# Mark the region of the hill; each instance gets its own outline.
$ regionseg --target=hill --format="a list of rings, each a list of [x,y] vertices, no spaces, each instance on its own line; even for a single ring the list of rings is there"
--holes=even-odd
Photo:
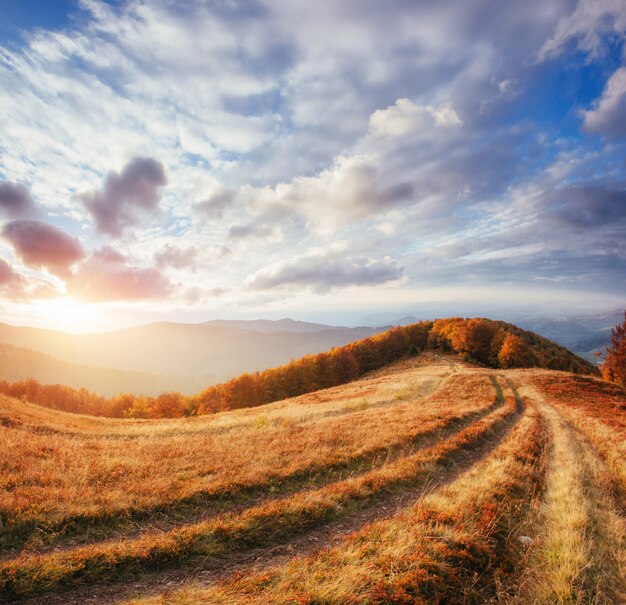
[[[196,378],[206,385],[230,378],[244,372],[250,372],[285,363],[292,359],[319,352],[369,336],[379,331],[373,328],[337,328],[287,320],[279,322],[251,322],[250,329],[242,329],[246,324],[240,322],[217,324],[155,323],[113,332],[97,334],[74,334],[24,327],[18,327],[0,323],[0,343],[33,350],[69,363],[137,372],[159,374],[179,385],[182,377],[193,377],[194,383]],[[130,392],[141,393],[140,387],[133,387]]]
[[[626,398],[623,391],[592,376],[542,369],[495,369],[468,363],[459,355],[426,352],[391,364],[356,381],[261,406],[188,418],[160,420],[119,420],[70,414],[0,396],[0,601],[55,604],[92,603],[330,604],[341,603],[622,603],[626,587],[623,579],[625,524],[623,502],[626,486]],[[438,336],[445,337],[454,324],[442,324]]]
[[[0,392],[53,408],[96,415],[154,418],[187,416],[258,405],[345,383],[404,357],[416,354],[427,349],[461,353],[468,359],[492,367],[541,367],[599,375],[597,368],[563,348],[533,333],[524,331],[511,324],[478,318],[450,318],[431,322],[422,322],[406,326],[398,326],[380,334],[315,355],[309,355],[285,365],[252,374],[245,373],[224,383],[211,386],[195,395],[187,396],[177,392],[164,393],[156,397],[135,396],[127,393],[106,399],[83,389],[78,391],[62,385],[44,385],[32,380],[13,383],[0,383]]]
[[[77,389],[85,388],[105,397],[112,397],[120,393],[127,392],[155,396],[165,391],[177,390],[185,394],[189,394],[200,389],[204,381],[198,378],[165,376],[146,372],[133,372],[108,368],[98,368],[61,361],[50,356],[30,350],[0,343],[0,381],[12,382],[33,379],[45,384],[61,384]]]
[[[600,313],[575,311],[554,313],[550,314],[545,311],[514,309],[494,309],[485,313],[483,308],[484,317],[503,319],[524,329],[538,334],[566,348],[594,364],[596,361],[595,352],[604,350],[610,343],[610,335],[612,327],[622,322],[624,311],[615,309]],[[398,316],[389,313],[369,316],[361,319],[366,325],[385,326],[406,325],[417,322],[421,318],[440,316],[444,313],[454,312],[456,305],[448,303],[435,305],[429,304],[413,309],[410,315]]]

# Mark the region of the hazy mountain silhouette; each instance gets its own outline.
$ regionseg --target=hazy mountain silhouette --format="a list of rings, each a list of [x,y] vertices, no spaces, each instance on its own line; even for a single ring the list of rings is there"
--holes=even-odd
[[[103,368],[122,370],[128,374],[124,377],[111,378],[112,384],[124,384],[124,390],[146,394],[164,390],[180,390],[184,392],[193,392],[214,382],[223,380],[244,372],[254,371],[281,364],[310,353],[316,353],[360,339],[381,330],[374,328],[345,328],[285,320],[275,322],[262,320],[249,322],[209,322],[201,324],[169,323],[155,323],[107,333],[89,334],[74,334],[28,327],[18,327],[0,323],[0,343],[29,349],[55,358],[47,363],[51,368],[44,371],[45,362],[40,357],[30,363],[38,372],[31,376],[45,383],[57,372],[64,376],[77,376],[70,380],[52,380],[79,387],[84,386],[102,393],[104,389],[94,385],[100,384],[100,379],[91,378],[90,371]],[[75,372],[67,368],[60,372],[57,361],[91,367]],[[5,370],[5,380],[25,378],[22,369],[12,379],[10,370]],[[145,376],[136,376],[136,381],[127,373],[140,372],[153,374],[152,380]],[[25,368],[29,364],[24,360],[19,367]],[[244,325],[257,329],[241,329]]]

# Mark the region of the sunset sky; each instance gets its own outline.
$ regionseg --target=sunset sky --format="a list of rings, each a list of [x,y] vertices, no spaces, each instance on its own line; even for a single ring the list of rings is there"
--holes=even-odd
[[[199,321],[220,317],[282,317],[350,323],[369,313],[401,311],[423,301],[455,300],[489,304],[605,309],[622,306],[626,298],[626,0],[458,1],[374,0],[234,0],[198,1],[0,0],[0,321],[72,330],[97,330],[160,319]]]

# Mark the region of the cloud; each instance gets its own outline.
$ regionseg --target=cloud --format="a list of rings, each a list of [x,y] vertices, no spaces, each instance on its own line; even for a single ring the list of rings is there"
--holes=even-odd
[[[192,268],[198,257],[198,251],[195,247],[183,248],[173,246],[167,242],[159,252],[155,254],[155,258],[156,266],[160,268],[169,267],[176,269]]]
[[[25,278],[15,271],[7,262],[0,258],[0,293],[6,298],[14,300],[18,300],[23,298],[25,293],[25,288],[26,282]]]
[[[626,222],[626,190],[613,190],[598,186],[582,185],[574,185],[559,189],[551,193],[547,199],[550,209],[548,213],[549,217],[559,223],[578,229],[587,230],[607,226],[616,226],[620,223]]]
[[[297,177],[288,183],[281,183],[275,187],[244,191],[244,195],[250,196],[252,212],[258,212],[261,217],[265,213],[282,221],[286,216],[298,214],[304,218],[308,227],[319,235],[328,235],[356,221],[367,217],[374,213],[391,208],[398,203],[411,197],[413,189],[410,184],[401,182],[388,187],[382,187],[378,181],[379,158],[373,155],[342,155],[336,159],[331,167],[312,177]]]
[[[8,181],[4,181],[0,183],[0,213],[4,213],[5,217],[11,219],[24,218],[36,214],[36,207],[29,190],[24,185]]]
[[[221,219],[225,211],[235,200],[235,195],[233,191],[227,189],[222,186],[218,186],[209,194],[205,200],[195,205],[195,209],[197,213],[204,217],[212,219]]]
[[[471,274],[521,277],[574,275],[564,269],[579,247],[615,256],[612,262],[586,273],[591,286],[603,270],[614,280],[625,245],[616,192],[624,185],[622,141],[597,141],[571,129],[573,114],[618,55],[623,29],[623,0],[544,0],[540,10],[528,10],[528,1],[462,3],[452,0],[430,3],[403,0],[300,3],[269,0],[253,3],[155,0],[117,3],[89,0],[78,5],[75,18],[63,30],[26,30],[22,40],[0,50],[0,178],[30,184],[33,198],[68,232],[82,237],[86,207],[99,233],[111,236],[136,235],[123,243],[127,258],[101,252],[88,262],[101,282],[125,272],[178,269],[176,293],[180,300],[198,284],[191,265],[198,265],[234,286],[261,269],[285,276],[299,265],[324,268],[308,251],[331,237],[351,240],[350,250],[324,260],[337,276],[366,267],[371,259],[399,258],[409,280],[471,281]],[[600,98],[582,114],[584,132],[623,137],[623,83],[618,69]],[[235,290],[232,297],[264,298],[269,292]],[[225,242],[233,247],[227,263],[216,259]],[[158,230],[146,228],[153,213],[164,219]],[[565,85],[554,74],[575,74]],[[553,178],[540,182],[548,165]]]
[[[395,104],[384,109],[377,110],[371,114],[369,121],[370,132],[374,135],[399,137],[409,135],[434,126],[447,127],[457,127],[462,125],[462,121],[452,105],[435,106],[417,105],[409,99],[402,98],[397,100]]]
[[[16,302],[26,302],[34,299],[51,298],[59,295],[58,290],[46,279],[28,278],[18,272],[8,263],[4,259],[0,258],[0,297]]]
[[[610,137],[626,137],[626,67],[621,67],[612,74],[605,87],[599,100],[595,102],[593,108],[582,112],[584,119],[583,128],[587,133],[600,134]]]
[[[333,289],[351,286],[384,284],[401,280],[404,269],[391,259],[377,260],[371,258],[349,256],[336,247],[329,250],[315,252],[292,261],[280,262],[260,270],[246,278],[245,285],[252,290],[271,290],[276,288],[311,289],[318,292],[326,292]]]
[[[277,234],[276,229],[269,225],[251,223],[253,224],[241,225],[234,225],[229,228],[228,233],[228,238],[233,239],[267,238]]]
[[[157,209],[159,202],[159,191],[167,182],[164,166],[159,162],[151,158],[135,158],[125,165],[120,173],[110,172],[107,176],[102,190],[80,194],[79,198],[90,213],[99,232],[119,238],[127,228],[141,223],[142,218],[153,213]]]
[[[83,300],[93,302],[99,302],[121,300],[139,300],[157,298],[163,298],[171,293],[171,285],[169,280],[153,267],[146,268],[129,266],[126,257],[113,249],[107,247],[94,252],[85,262],[81,264],[74,276],[68,282],[68,291],[74,296]]]
[[[216,287],[207,289],[203,289],[196,286],[189,287],[183,293],[183,299],[189,304],[194,305],[212,299],[221,298],[232,292],[231,288],[223,287]]]
[[[592,57],[596,57],[606,52],[605,38],[614,35],[623,36],[626,31],[626,8],[623,0],[579,0],[573,12],[560,18],[551,37],[544,43],[538,53],[539,61],[562,53],[569,41],[574,41],[577,48],[586,52]]]
[[[15,220],[5,225],[2,231],[2,236],[12,244],[16,253],[23,263],[31,267],[44,268],[60,276],[67,276],[70,271],[70,267],[85,257],[84,249],[78,240],[55,227],[35,220]]]

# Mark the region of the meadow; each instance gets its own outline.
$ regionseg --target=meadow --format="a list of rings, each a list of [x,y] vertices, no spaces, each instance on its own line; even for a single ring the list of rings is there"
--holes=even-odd
[[[625,597],[626,398],[623,390],[596,377],[543,369],[494,369],[467,362],[461,356],[431,351],[396,362],[350,383],[255,407],[176,419],[113,419],[66,413],[5,396],[0,399],[0,602],[34,603],[254,603],[317,604],[346,603],[622,603]]]

